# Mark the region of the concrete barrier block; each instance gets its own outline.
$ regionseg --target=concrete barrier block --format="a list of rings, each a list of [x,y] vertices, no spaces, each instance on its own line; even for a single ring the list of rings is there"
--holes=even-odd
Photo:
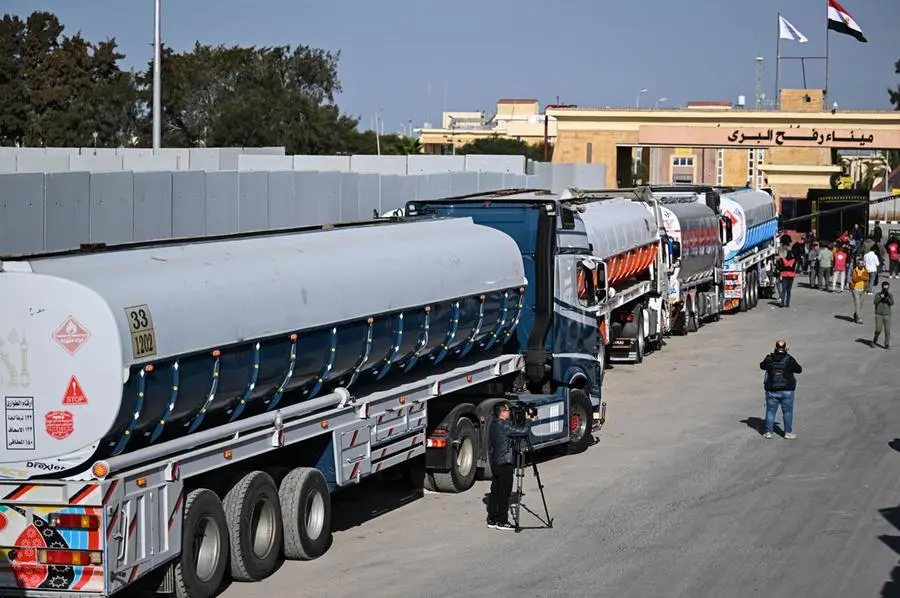
[[[297,204],[295,197],[295,173],[291,171],[283,172],[268,172],[268,217],[267,228],[271,229],[290,228],[298,225]]]
[[[350,168],[353,172],[362,173],[372,173],[386,175],[407,175],[407,156],[399,156],[391,155],[387,156],[367,155],[354,155],[350,157]]]
[[[205,233],[211,235],[239,232],[238,172],[234,171],[229,172],[206,172]]]
[[[132,172],[119,172],[92,173],[90,185],[90,242],[112,244],[134,241],[134,176]]]
[[[292,156],[265,155],[240,155],[238,159],[238,170],[243,172],[246,171],[290,171],[293,167],[293,160]]]
[[[525,174],[526,162],[525,156],[503,155],[492,155],[471,154],[464,156],[464,169],[468,172],[497,172],[517,174]]]
[[[350,156],[301,155],[293,155],[293,171],[328,171],[351,172],[350,163]]]
[[[268,172],[240,172],[238,176],[239,192],[238,227],[241,232],[265,230],[268,226]]]
[[[173,237],[195,237],[204,235],[206,231],[206,172],[186,171],[172,173],[172,198],[173,206],[172,229]]]
[[[145,241],[171,238],[173,234],[173,172],[138,172],[133,174],[134,196],[134,241]]]
[[[41,173],[31,173],[29,174],[0,174],[0,255],[10,255],[41,252],[44,247],[44,226],[45,194],[44,183],[45,175]]]
[[[147,154],[125,154],[120,156],[123,165],[123,169],[134,172],[144,172],[177,171],[177,157],[173,154],[163,154],[159,155]]]
[[[465,162],[466,156],[462,155],[457,156],[429,155],[416,154],[408,156],[407,173],[411,175],[448,173],[453,172],[461,172],[465,171]]]
[[[70,158],[69,169],[74,172],[84,171],[94,173],[104,173],[119,172],[123,170],[123,157],[108,152],[104,154],[92,155],[83,155],[73,156]]]
[[[188,169],[194,171],[201,171],[214,172],[220,170],[220,151],[216,148],[189,148],[189,162]]]

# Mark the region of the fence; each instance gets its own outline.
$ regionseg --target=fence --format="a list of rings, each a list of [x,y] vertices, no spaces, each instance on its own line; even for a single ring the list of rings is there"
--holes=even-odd
[[[408,201],[535,185],[538,177],[499,173],[461,173],[409,176],[327,172],[122,172],[104,173],[41,173],[0,175],[0,256],[75,248],[84,243],[116,243],[178,237],[192,237],[246,231],[364,220],[404,205]]]

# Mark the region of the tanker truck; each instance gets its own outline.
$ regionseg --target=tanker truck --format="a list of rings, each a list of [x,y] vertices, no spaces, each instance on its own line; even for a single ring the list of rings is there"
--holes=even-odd
[[[723,244],[724,311],[746,311],[756,306],[760,297],[771,297],[774,289],[774,264],[777,254],[777,239],[778,217],[774,199],[769,193],[748,188],[734,188],[685,185],[681,186],[652,186],[652,193],[658,197],[689,197],[708,206],[725,220],[720,234]]]
[[[553,301],[552,314],[542,326],[558,330],[560,335],[580,335],[585,340],[577,353],[566,354],[550,337],[536,338],[526,354],[526,374],[531,388],[542,388],[544,392],[560,392],[567,387],[578,387],[591,378],[580,373],[597,367],[597,379],[602,381],[603,367],[607,360],[641,362],[650,347],[660,348],[665,327],[661,305],[667,293],[667,279],[655,273],[668,267],[659,251],[658,216],[641,204],[657,205],[647,190],[587,191],[570,189],[556,195],[544,190],[517,190],[477,194],[466,197],[409,202],[405,213],[469,217],[478,223],[501,230],[516,240],[526,265],[526,276],[535,283],[534,299],[543,305]],[[587,388],[593,405],[599,405],[598,388]],[[576,295],[566,288],[574,276],[578,283]]]
[[[526,400],[537,409],[540,421],[532,428],[535,448],[558,446],[577,453],[591,444],[593,427],[603,422],[595,344],[599,331],[583,309],[566,322],[553,312],[557,302],[575,302],[576,273],[524,259],[516,238],[466,217],[361,223],[105,247],[0,260],[0,386],[6,426],[0,453],[0,595],[101,596],[128,594],[143,584],[182,597],[203,598],[215,595],[226,578],[249,582],[270,576],[283,558],[306,560],[322,556],[331,541],[331,493],[386,470],[415,472],[414,463],[426,461],[432,486],[462,491],[474,483],[494,405],[501,400]],[[553,394],[526,393],[525,366],[537,380],[546,378],[543,356],[552,347],[558,389]],[[552,202],[540,203],[539,220],[555,212]],[[542,221],[538,238],[552,232]],[[567,254],[573,265],[583,257]]]
[[[722,221],[710,207],[700,203],[692,196],[659,196],[664,242],[669,245],[670,261],[668,306],[672,333],[685,334],[698,330],[706,319],[718,320],[723,309],[723,244],[728,242],[728,236],[722,236],[722,231],[730,230],[730,226],[724,228]]]

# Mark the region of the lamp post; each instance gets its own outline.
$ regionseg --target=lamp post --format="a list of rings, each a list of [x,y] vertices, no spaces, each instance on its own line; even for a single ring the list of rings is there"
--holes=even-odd
[[[656,100],[655,107],[659,107],[660,103],[666,102],[668,98],[664,97]]]
[[[643,94],[648,93],[649,89],[641,89],[636,95],[636,108],[640,108],[640,96]]]
[[[160,12],[160,4],[161,0],[155,0],[155,24],[154,47],[153,74],[153,105],[152,110],[153,114],[152,125],[153,149],[156,150],[160,148],[161,144],[161,67],[160,63],[161,57],[161,35]]]

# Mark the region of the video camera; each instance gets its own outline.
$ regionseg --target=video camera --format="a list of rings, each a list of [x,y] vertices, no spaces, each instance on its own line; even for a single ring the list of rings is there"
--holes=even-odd
[[[515,400],[509,401],[510,411],[510,421],[517,426],[521,426],[525,424],[529,416],[532,417],[537,417],[538,413],[537,407],[531,403]]]

